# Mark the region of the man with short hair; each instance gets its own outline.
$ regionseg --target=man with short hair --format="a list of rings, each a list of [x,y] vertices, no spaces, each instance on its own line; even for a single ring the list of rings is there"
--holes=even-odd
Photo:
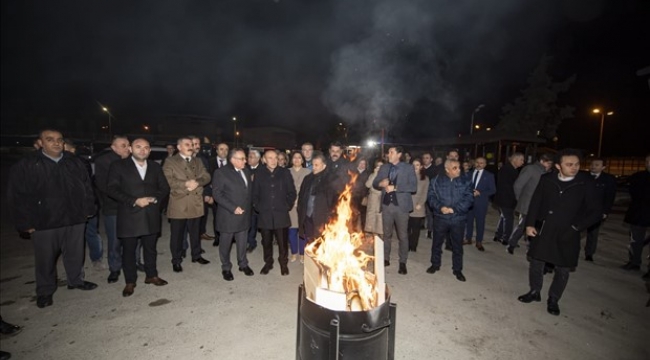
[[[329,151],[328,167],[332,184],[337,194],[340,195],[344,190],[350,179],[348,172],[350,168],[350,163],[348,159],[344,157],[345,147],[340,142],[336,141],[330,144]]]
[[[104,223],[107,240],[109,273],[107,280],[108,283],[114,283],[118,281],[122,266],[122,246],[121,241],[116,237],[117,202],[108,195],[107,186],[108,174],[110,166],[115,161],[126,158],[130,156],[130,142],[125,136],[115,135],[111,145],[111,151],[99,156],[95,160],[95,183],[100,203],[101,212],[104,216]]]
[[[301,149],[302,154],[305,160],[305,164],[304,166],[309,169],[312,170],[312,158],[314,154],[314,147],[311,143],[307,142],[306,142],[302,144]]]
[[[454,149],[451,149],[447,151],[446,156],[444,162],[440,157],[436,158],[436,163],[434,168],[431,172],[434,177],[438,175],[442,175],[446,174],[445,167],[445,161],[448,160],[454,160],[459,161],[459,154],[458,150]]]
[[[542,175],[550,171],[553,165],[552,155],[547,154],[541,154],[537,162],[526,166],[522,169],[513,186],[516,199],[516,206],[515,210],[519,215],[519,220],[517,226],[509,237],[508,242],[507,252],[512,255],[518,244],[519,239],[525,234],[525,228],[526,216],[528,212],[530,201]]]
[[[406,265],[408,257],[409,248],[408,229],[409,213],[413,210],[412,193],[417,192],[417,179],[412,166],[401,161],[404,149],[400,146],[391,146],[388,151],[388,163],[382,165],[373,181],[373,187],[382,192],[382,198],[381,209],[383,226],[385,266],[389,266],[393,228],[396,228],[399,245],[399,274],[406,275],[407,271]]]
[[[53,304],[53,293],[58,289],[56,270],[58,256],[62,254],[69,289],[93,290],[98,285],[84,280],[83,264],[85,255],[84,246],[84,231],[87,219],[96,213],[95,199],[89,174],[84,164],[73,154],[63,151],[63,137],[60,131],[47,129],[39,133],[39,149],[29,154],[18,162],[11,168],[7,185],[7,195],[8,211],[18,231],[30,234],[34,248],[36,292],[37,296],[36,303],[40,309]]]
[[[461,176],[461,166],[458,160],[449,159],[444,162],[445,174],[437,175],[430,183],[428,191],[428,200],[434,212],[434,227],[431,260],[431,266],[427,269],[427,273],[433,274],[441,268],[442,247],[445,239],[449,238],[452,251],[452,269],[456,279],[463,282],[467,280],[463,273],[463,252],[462,237],[468,211],[472,205],[474,197],[470,181]]]
[[[212,177],[215,171],[223,167],[227,166],[229,162],[228,160],[229,146],[223,142],[216,145],[216,156],[210,158],[208,162],[208,167],[209,173]],[[217,204],[212,195],[213,194],[211,186],[209,187],[210,192],[209,195],[213,201],[212,201],[211,205],[213,213],[213,217],[214,237],[213,246],[219,246],[220,242],[219,234],[217,230],[217,219],[216,214],[217,208]]]
[[[214,172],[214,177],[212,181],[213,197],[217,203],[217,230],[220,234],[221,242],[219,249],[219,253],[222,266],[222,275],[224,280],[229,281],[234,280],[230,258],[233,239],[237,250],[237,261],[239,270],[247,276],[253,276],[254,272],[249,266],[246,253],[247,235],[250,224],[250,213],[252,209],[252,186],[250,172],[246,167],[246,156],[244,150],[240,148],[234,148],[229,155],[230,163]]]
[[[126,286],[121,294],[125,297],[131,296],[134,292],[137,278],[135,249],[140,240],[144,255],[145,283],[160,286],[166,285],[168,282],[158,277],[156,262],[157,254],[156,246],[158,235],[161,231],[161,221],[160,200],[169,194],[170,188],[160,165],[154,161],[148,159],[151,151],[150,143],[145,139],[139,138],[133,141],[131,145],[132,157],[113,162],[109,171],[107,188],[110,196],[118,201],[117,220],[117,236],[122,242],[124,248],[122,261]]]
[[[319,152],[313,155],[312,172],[305,177],[300,187],[297,205],[298,220],[299,226],[299,235],[304,238],[308,243],[321,236],[325,226],[328,222],[331,216],[337,201],[337,196],[329,180],[329,172],[326,159],[324,155]]]
[[[558,303],[567,285],[571,268],[577,267],[580,250],[581,232],[602,218],[601,201],[596,195],[595,180],[588,174],[580,171],[580,153],[573,149],[565,149],[558,152],[555,166],[559,172],[542,175],[531,200],[526,219],[526,234],[531,237],[530,247],[528,252],[529,264],[529,292],[518,297],[519,302],[528,303],[541,300],[541,292],[543,284],[543,274],[545,263],[554,264],[554,277],[548,293],[547,312],[556,316],[560,314]]]
[[[215,240],[216,234],[213,236],[207,234],[207,223],[209,212],[214,203],[212,196],[212,191],[210,182],[203,187],[203,195],[204,215],[200,219],[199,229],[200,239],[203,240]],[[187,136],[192,140],[193,152],[194,152],[193,156],[202,162],[206,170],[210,169],[208,158],[205,155],[202,150],[200,137],[193,135]],[[211,177],[213,172],[208,172]],[[214,213],[213,215],[213,224],[214,222]]]
[[[258,231],[258,215],[255,211],[251,211],[251,222],[250,227],[248,233],[247,244],[247,252],[250,253],[254,251],[257,246],[257,242],[256,238]],[[250,171],[251,175],[251,179],[254,184],[255,181],[255,175],[258,169],[261,162],[261,156],[259,151],[255,149],[250,149],[248,156],[247,166]]]
[[[204,259],[201,255],[199,232],[200,219],[204,212],[203,186],[210,182],[211,178],[201,161],[194,158],[194,153],[192,141],[189,137],[180,137],[177,142],[178,154],[166,161],[163,171],[171,190],[168,204],[167,216],[170,220],[170,247],[174,272],[182,272],[182,247],[186,229],[189,233],[192,261],[202,265],[209,264],[208,260]]]
[[[288,230],[291,224],[289,213],[295,202],[297,196],[293,179],[288,169],[279,166],[278,156],[276,150],[267,150],[264,155],[265,165],[256,171],[253,183],[253,206],[258,215],[258,226],[261,230],[262,238],[264,265],[260,273],[266,276],[273,267],[273,238],[278,242],[278,262],[283,276],[288,275]]]
[[[495,179],[493,174],[485,169],[487,162],[484,157],[477,157],[474,163],[474,171],[470,173],[472,178],[470,178],[474,199],[473,206],[469,211],[467,215],[467,222],[465,234],[465,240],[464,244],[471,244],[474,226],[474,221],[476,224],[476,248],[480,251],[485,251],[482,244],[485,228],[485,221],[487,214],[489,203],[489,199],[496,191]]]
[[[616,180],[613,176],[605,172],[606,164],[604,158],[593,158],[590,164],[590,174],[595,179],[596,185],[597,195],[602,202],[602,211],[603,209],[602,219],[593,225],[587,228],[587,233],[584,251],[585,251],[585,260],[588,261],[593,262],[593,256],[596,251],[600,226],[607,218],[613,206],[616,194]]]
[[[500,242],[504,245],[508,245],[508,239],[512,233],[514,217],[514,212],[517,202],[514,190],[514,184],[519,174],[518,170],[524,163],[524,153],[516,152],[510,156],[508,160],[499,171],[497,176],[496,193],[493,202],[499,208],[500,216],[496,232],[494,238],[494,242]]]

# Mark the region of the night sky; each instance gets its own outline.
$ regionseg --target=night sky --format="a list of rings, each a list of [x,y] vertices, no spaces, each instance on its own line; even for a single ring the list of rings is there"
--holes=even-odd
[[[274,125],[297,130],[301,141],[312,140],[342,121],[350,126],[352,138],[362,138],[373,129],[386,127],[391,137],[407,142],[468,133],[471,113],[480,104],[486,104],[474,120],[485,126],[495,126],[503,106],[515,99],[526,84],[526,79],[544,54],[554,57],[550,73],[558,82],[576,73],[577,81],[559,103],[575,106],[575,118],[565,121],[559,131],[559,147],[570,146],[596,152],[600,118],[590,112],[595,106],[616,112],[606,119],[603,155],[643,155],[649,150],[650,94],[647,77],[638,77],[635,71],[650,66],[650,2],[627,0],[490,0],[422,0],[394,1],[365,0],[301,1],[277,0],[253,1],[28,1],[6,0],[2,2],[2,124],[19,123],[30,117],[100,118],[104,116],[96,101],[106,104],[118,120],[161,116],[171,114],[189,114],[222,118],[224,128],[235,115],[247,126]]]

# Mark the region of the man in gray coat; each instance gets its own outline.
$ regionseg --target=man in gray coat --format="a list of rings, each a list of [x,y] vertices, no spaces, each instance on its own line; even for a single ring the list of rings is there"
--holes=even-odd
[[[255,272],[249,267],[246,254],[247,236],[251,221],[252,201],[252,185],[250,172],[246,167],[246,155],[243,149],[237,148],[231,151],[229,155],[229,164],[216,170],[212,181],[213,197],[217,203],[217,230],[220,235],[220,241],[219,252],[222,265],[222,277],[227,281],[234,280],[230,258],[230,254],[232,246],[232,239],[234,238],[237,250],[237,258],[239,270],[248,276],[253,276]]]
[[[518,242],[524,233],[525,229],[526,215],[528,212],[530,201],[542,175],[550,171],[553,164],[552,156],[544,153],[539,156],[538,162],[528,165],[522,169],[513,186],[517,202],[515,210],[519,215],[519,220],[517,226],[513,231],[508,240],[507,252],[514,255],[514,249],[518,246]]]
[[[389,162],[382,166],[373,182],[373,188],[382,191],[382,203],[381,207],[383,226],[385,267],[390,265],[391,241],[394,227],[396,228],[399,245],[399,274],[407,274],[406,264],[408,257],[409,244],[408,239],[408,227],[409,213],[413,210],[412,195],[417,189],[417,179],[411,165],[405,163],[400,160],[404,151],[401,146],[394,146],[389,148],[387,156]]]

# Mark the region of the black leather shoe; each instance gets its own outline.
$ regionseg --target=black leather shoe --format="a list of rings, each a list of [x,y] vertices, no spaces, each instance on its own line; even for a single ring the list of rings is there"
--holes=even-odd
[[[43,296],[38,296],[37,299],[37,307],[42,308],[53,305],[53,299],[52,295],[47,295]]]
[[[385,267],[389,267],[390,265],[390,261],[388,260],[384,260],[384,265]]]
[[[152,284],[156,286],[163,286],[168,284],[168,282],[166,280],[162,279],[157,276],[153,277],[146,277],[144,283],[147,284]]]
[[[11,353],[3,351],[0,351],[0,360],[7,360],[11,358]]]
[[[499,239],[496,235],[493,239],[494,242],[502,242],[501,239]]]
[[[191,261],[194,263],[198,263],[202,265],[208,264],[211,262],[201,257],[198,258]]]
[[[455,275],[456,279],[462,282],[465,282],[466,280],[466,279],[462,273],[461,271],[454,271],[453,274]]]
[[[254,274],[253,270],[248,266],[247,266],[243,268],[239,268],[239,271],[242,272],[247,276],[253,276]]]
[[[547,304],[547,309],[548,313],[552,315],[559,316],[560,314],[560,309],[557,301],[550,298],[549,297]]]
[[[200,251],[200,254],[204,254],[205,252],[204,248],[203,250],[202,248]]]
[[[144,272],[145,272],[145,268],[143,263],[138,262],[137,264],[136,262],[136,267],[137,271]]]
[[[506,250],[507,250],[508,253],[512,255],[514,254],[514,249],[516,249],[512,246],[508,246]]]
[[[173,271],[178,273],[183,271],[183,269],[181,265],[182,264],[173,264]]]
[[[0,333],[3,335],[12,336],[17,334],[22,331],[22,327],[8,323],[4,321],[0,320]]]
[[[83,283],[78,285],[68,285],[67,288],[70,289],[89,290],[93,290],[93,289],[97,288],[97,284],[90,282],[87,281],[83,281]]]
[[[114,283],[118,281],[119,279],[120,271],[111,271],[107,279],[107,282],[110,283]]]
[[[440,268],[432,265],[432,266],[429,267],[426,271],[427,273],[432,274],[433,274],[439,270],[440,270]]]
[[[510,245],[509,244],[508,240],[503,240],[502,243],[502,245],[506,246]]]
[[[527,293],[518,297],[518,301],[522,302],[523,303],[530,303],[534,301],[539,302],[541,301],[541,296],[539,292],[533,291],[532,290]]]
[[[256,246],[248,246],[247,249],[247,253],[252,253],[256,248]]]
[[[586,255],[585,257],[585,261],[593,262],[594,260],[593,261],[593,256],[589,255]]]
[[[479,251],[484,252],[485,250],[481,243],[477,243],[476,246],[476,247]]]
[[[281,266],[281,275],[284,276],[289,275],[289,270],[287,266]]]
[[[213,244],[211,244],[215,247],[218,247],[220,242],[219,239],[220,238],[216,238],[213,242]]]
[[[627,270],[640,270],[640,265],[636,265],[630,262],[629,262],[622,266],[622,269]]]
[[[261,270],[260,273],[264,275],[268,274],[271,269],[273,269],[273,265],[266,264]]]
[[[407,268],[405,263],[400,263],[398,272],[399,274],[406,275],[407,273]]]
[[[650,269],[649,271],[645,273],[642,277],[642,279],[646,280],[650,280]]]
[[[181,254],[181,256],[182,258],[186,258],[187,256],[187,250],[183,250]]]
[[[222,275],[224,280],[229,281],[233,281],[234,279],[234,277],[231,271],[222,271]]]
[[[427,235],[425,236],[429,239],[432,239],[432,233],[431,231],[427,231]]]

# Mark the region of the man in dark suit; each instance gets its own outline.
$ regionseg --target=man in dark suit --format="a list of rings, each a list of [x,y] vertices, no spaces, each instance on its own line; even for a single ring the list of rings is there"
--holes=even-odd
[[[246,155],[243,149],[237,148],[231,151],[229,155],[230,164],[215,171],[212,183],[213,191],[213,197],[217,203],[217,230],[220,235],[221,242],[219,248],[220,259],[222,264],[222,275],[225,281],[232,281],[234,277],[231,270],[232,266],[230,259],[230,254],[232,246],[232,239],[234,238],[237,251],[237,259],[239,270],[243,272],[248,276],[253,276],[254,273],[248,264],[248,260],[246,255],[247,235],[250,224],[250,214],[252,210],[252,186],[250,173],[246,166]]]
[[[118,201],[117,218],[117,236],[123,243],[122,263],[126,285],[122,293],[125,297],[130,296],[134,293],[137,277],[135,251],[139,239],[142,243],[144,258],[144,266],[146,275],[145,284],[153,284],[157,286],[164,286],[168,282],[158,277],[156,262],[157,253],[156,244],[158,236],[161,231],[161,218],[160,201],[169,194],[170,189],[161,166],[154,161],[148,160],[151,150],[149,142],[145,139],[140,138],[133,141],[131,147],[132,157],[113,162],[109,171],[107,188],[109,196]]]
[[[423,170],[430,181],[435,177],[436,166],[433,163],[433,155],[429,152],[424,152],[422,155],[422,160]],[[427,234],[427,238],[432,239],[433,225],[433,213],[430,206],[429,207],[428,202],[425,207],[426,221]]]
[[[629,260],[622,268],[626,270],[639,270],[641,265],[643,249],[646,245],[650,244],[650,237],[645,235],[650,227],[650,154],[648,154],[645,159],[646,170],[639,171],[631,176],[629,180],[629,190],[631,202],[625,215],[624,221],[630,225],[630,229]],[[647,273],[643,276],[646,281],[650,278],[650,264]]]
[[[373,188],[382,191],[382,202],[381,207],[383,226],[385,266],[389,266],[393,228],[396,227],[399,244],[399,274],[407,274],[406,264],[408,257],[409,246],[408,237],[408,229],[409,213],[413,210],[412,193],[417,192],[417,179],[412,166],[401,161],[403,150],[402,146],[394,146],[389,148],[387,157],[388,162],[380,168],[373,182]]]
[[[494,199],[494,204],[499,207],[500,216],[496,232],[494,237],[494,241],[500,242],[504,245],[508,245],[508,241],[513,230],[514,212],[517,202],[514,190],[514,184],[519,174],[518,170],[524,163],[524,153],[516,152],[510,156],[508,161],[502,166],[497,175],[496,192]]]
[[[266,275],[273,267],[273,237],[277,241],[279,255],[278,260],[281,270],[281,275],[288,275],[288,229],[291,224],[289,216],[289,211],[294,205],[296,198],[296,192],[292,177],[288,169],[278,166],[278,153],[274,150],[267,150],[264,155],[265,165],[257,169],[253,183],[253,205],[258,215],[258,226],[261,230],[264,259],[265,264],[260,273]]]
[[[489,204],[489,197],[496,192],[496,188],[494,176],[491,172],[485,170],[487,163],[486,159],[482,157],[478,157],[475,161],[475,168],[471,175],[471,180],[474,199],[473,206],[467,214],[467,220],[464,245],[472,243],[472,239],[474,224],[476,222],[476,246],[479,251],[485,251],[482,244],[485,228],[485,221]]]
[[[604,172],[606,167],[605,160],[601,158],[595,158],[591,160],[590,168],[590,172],[596,183],[597,195],[602,202],[602,208],[603,212],[602,216],[602,220],[587,228],[587,233],[585,247],[585,261],[593,261],[593,256],[595,253],[597,246],[599,232],[601,224],[606,220],[612,208],[616,193],[616,181],[613,175]]]
[[[216,147],[216,156],[212,157],[208,160],[208,170],[210,175],[213,176],[215,171],[219,169],[228,165],[228,158],[229,146],[225,143],[219,143]],[[220,242],[219,234],[217,230],[217,220],[216,216],[217,208],[217,204],[213,197],[213,201],[211,205],[214,216],[213,224],[215,233],[214,237],[213,246],[219,246]],[[210,191],[209,196],[212,197],[212,189],[210,186]]]
[[[247,252],[250,253],[254,251],[257,246],[257,241],[256,239],[258,231],[258,217],[257,213],[253,211],[250,215],[251,215],[251,224],[248,233],[248,239]],[[250,149],[248,154],[247,167],[250,171],[252,182],[254,183],[255,178],[255,174],[261,163],[261,155],[259,151],[255,149]]]

